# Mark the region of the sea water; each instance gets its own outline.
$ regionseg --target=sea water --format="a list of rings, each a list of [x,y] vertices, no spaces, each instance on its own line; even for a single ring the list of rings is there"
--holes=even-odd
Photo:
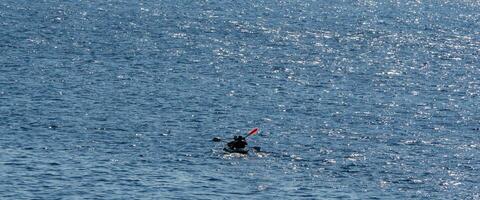
[[[218,0],[141,1],[125,0],[94,1],[90,0],[47,1],[1,0],[0,5],[0,199],[343,199],[480,199],[480,3],[472,0],[409,1],[329,0],[228,1]],[[235,135],[244,135],[253,127],[261,128],[259,133],[248,138],[249,146],[260,146],[263,152],[244,156],[224,154],[223,145]],[[211,142],[214,137],[221,137],[223,142]]]

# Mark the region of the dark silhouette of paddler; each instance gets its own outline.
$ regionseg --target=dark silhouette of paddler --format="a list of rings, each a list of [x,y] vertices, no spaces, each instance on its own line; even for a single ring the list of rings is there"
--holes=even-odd
[[[234,141],[232,141],[228,143],[227,144],[228,147],[235,150],[237,149],[241,149],[245,148],[248,144],[246,141],[246,138],[245,138],[241,136],[234,136]]]

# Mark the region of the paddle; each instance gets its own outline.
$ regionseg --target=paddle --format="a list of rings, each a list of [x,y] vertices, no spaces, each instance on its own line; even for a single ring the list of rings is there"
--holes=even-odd
[[[250,130],[245,138],[245,139],[250,136],[255,134],[259,132],[257,131],[260,129],[256,128],[252,128],[254,129]],[[219,137],[215,137],[211,140],[214,142],[219,142],[223,140]]]
[[[249,131],[249,132],[245,138],[246,138],[257,133],[259,129],[257,128],[253,128],[253,129]]]

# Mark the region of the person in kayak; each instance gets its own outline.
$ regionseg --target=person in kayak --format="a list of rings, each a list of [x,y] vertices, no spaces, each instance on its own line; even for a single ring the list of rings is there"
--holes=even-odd
[[[229,148],[234,149],[242,149],[246,147],[248,145],[244,137],[240,136],[234,136],[234,141],[229,142],[227,145]]]

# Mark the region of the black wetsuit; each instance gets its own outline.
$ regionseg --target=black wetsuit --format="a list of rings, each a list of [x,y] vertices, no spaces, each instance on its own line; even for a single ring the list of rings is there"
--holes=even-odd
[[[235,138],[235,140],[233,141],[228,143],[227,145],[232,149],[242,149],[246,147],[248,145],[245,139],[246,138],[242,138],[238,137],[240,138]]]

